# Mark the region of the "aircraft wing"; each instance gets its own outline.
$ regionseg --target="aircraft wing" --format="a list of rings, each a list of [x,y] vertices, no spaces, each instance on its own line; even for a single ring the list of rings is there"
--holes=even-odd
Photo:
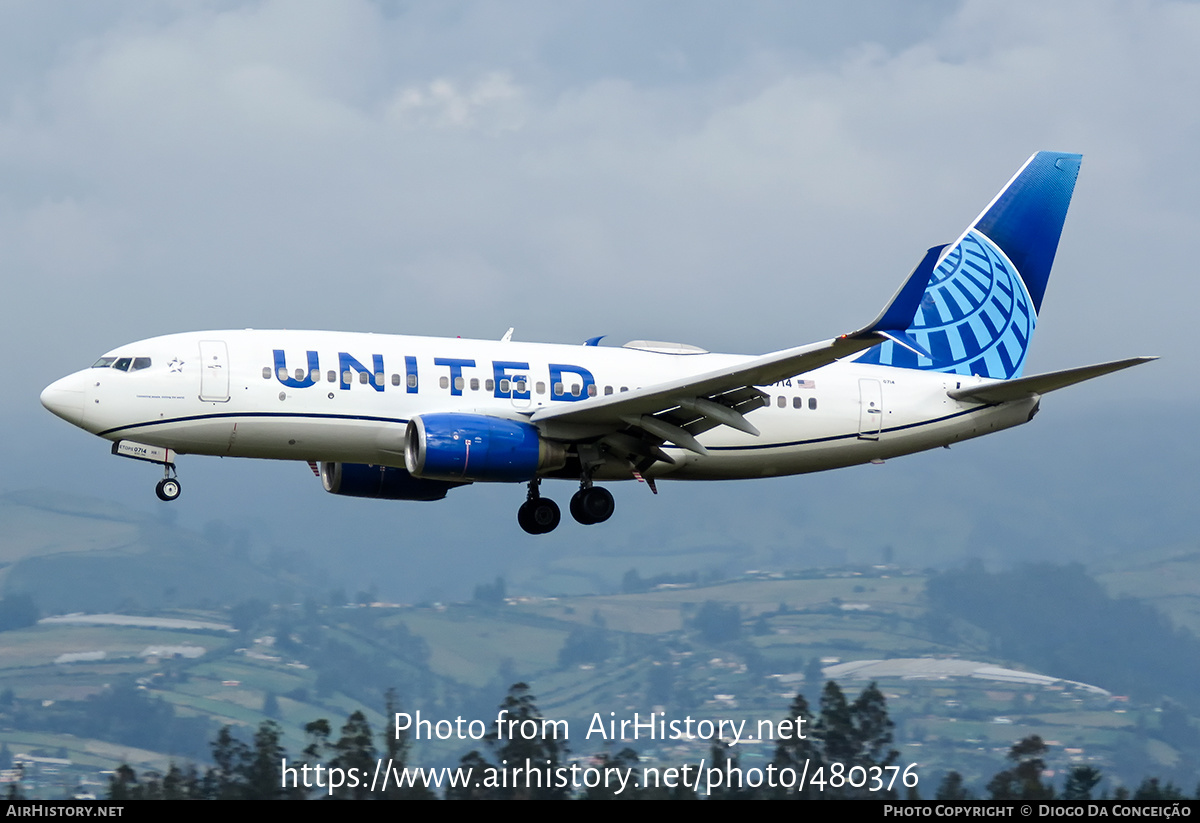
[[[743,415],[766,404],[766,394],[755,388],[809,372],[902,334],[911,323],[943,246],[930,249],[877,319],[860,330],[833,339],[774,352],[725,369],[669,381],[614,395],[592,398],[562,406],[540,409],[529,418],[551,435],[569,436],[569,431],[625,431],[608,443],[633,454],[674,462],[657,447],[665,441],[700,454],[708,453],[694,436],[722,424],[756,436],[759,432]]]
[[[953,390],[948,393],[953,399],[989,403],[1009,402],[1043,394],[1100,376],[1158,359],[1152,356],[1143,356],[1009,380]]]
[[[768,354],[731,368],[666,382],[618,394],[587,399],[570,405],[541,409],[531,416],[531,423],[542,424],[552,422],[585,425],[608,424],[637,427],[683,447],[704,453],[691,437],[701,430],[684,431],[676,422],[652,417],[678,407],[693,415],[689,423],[701,418],[755,434],[759,432],[744,418],[743,413],[765,405],[764,394],[754,386],[768,384],[816,369],[881,342],[884,335],[869,333],[856,336],[848,336]],[[665,426],[681,430],[669,433]]]

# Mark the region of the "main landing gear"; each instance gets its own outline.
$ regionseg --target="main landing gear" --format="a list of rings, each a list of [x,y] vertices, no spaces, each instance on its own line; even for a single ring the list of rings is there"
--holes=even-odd
[[[612,494],[606,489],[602,487],[592,486],[588,480],[587,485],[583,487],[572,496],[570,503],[570,511],[574,519],[581,524],[588,525],[604,522],[611,517],[615,508],[615,504]]]
[[[517,520],[522,529],[531,534],[543,534],[554,530],[561,521],[561,511],[554,501],[540,496],[540,478],[530,480],[526,502],[518,509]],[[607,489],[591,485],[590,477],[582,480],[580,490],[572,496],[570,504],[571,515],[579,523],[589,525],[606,521],[614,513],[615,503],[612,495]]]
[[[541,497],[539,492],[540,478],[534,478],[529,483],[526,502],[518,509],[517,517],[519,524],[524,531],[531,534],[543,534],[554,530],[558,525],[561,519],[561,513],[559,507],[553,500]]]

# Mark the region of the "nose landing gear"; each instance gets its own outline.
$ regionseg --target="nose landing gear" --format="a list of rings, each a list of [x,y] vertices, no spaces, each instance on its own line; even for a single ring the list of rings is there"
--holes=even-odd
[[[165,502],[169,502],[178,498],[181,493],[181,485],[177,477],[172,476],[174,469],[174,463],[170,462],[164,464],[164,477],[156,484],[155,491],[159,499]]]
[[[174,475],[176,467],[174,460],[176,454],[172,449],[144,444],[131,441],[118,441],[113,443],[111,450],[112,454],[155,464],[162,465],[164,469],[163,479],[158,482],[155,488],[156,496],[164,502],[171,502],[181,495],[181,484]]]
[[[156,494],[160,500],[167,502],[177,499],[181,493],[181,483],[175,478],[167,477],[157,482],[155,490]]]

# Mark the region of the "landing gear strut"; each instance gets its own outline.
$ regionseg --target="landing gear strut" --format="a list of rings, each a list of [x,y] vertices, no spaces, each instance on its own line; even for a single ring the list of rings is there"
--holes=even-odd
[[[173,501],[179,497],[181,493],[181,485],[177,478],[167,476],[158,482],[155,489],[156,494],[160,500],[167,502]]]
[[[540,478],[533,478],[529,483],[526,502],[518,509],[517,518],[519,524],[524,531],[531,534],[543,534],[554,530],[558,525],[561,519],[561,513],[557,504],[552,499],[540,497]]]

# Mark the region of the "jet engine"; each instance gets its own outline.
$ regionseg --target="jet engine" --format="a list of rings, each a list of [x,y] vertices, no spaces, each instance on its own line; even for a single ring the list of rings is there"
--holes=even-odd
[[[560,468],[566,464],[566,451],[564,445],[541,438],[536,427],[528,423],[483,415],[455,413],[436,413],[416,416],[409,421],[405,435],[405,463],[410,474],[416,478],[446,481],[517,482],[530,480],[540,474]]]
[[[440,480],[415,478],[403,469],[376,465],[324,462],[321,466],[321,478],[325,490],[333,494],[360,497],[397,500],[432,501],[444,498],[449,489],[465,484],[460,482],[448,482]]]

